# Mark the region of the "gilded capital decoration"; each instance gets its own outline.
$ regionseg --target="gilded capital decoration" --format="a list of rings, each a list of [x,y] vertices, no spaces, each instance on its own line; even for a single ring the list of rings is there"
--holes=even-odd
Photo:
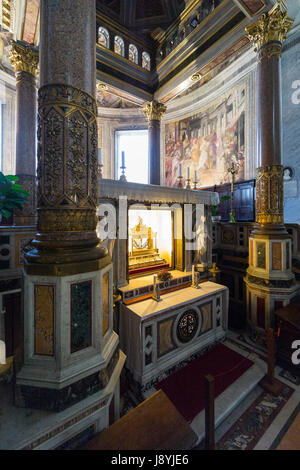
[[[278,0],[274,7],[267,13],[261,15],[256,22],[246,27],[246,32],[249,39],[255,46],[255,52],[259,51],[264,46],[268,46],[266,53],[262,54],[262,58],[266,57],[269,58],[274,55],[279,58],[281,55],[281,44],[286,38],[287,34],[292,27],[294,20],[288,17],[287,7],[283,0]]]
[[[39,60],[39,56],[38,52],[34,50],[30,47],[26,45],[23,45],[17,42],[12,41],[12,46],[10,55],[10,59],[11,63],[14,68],[15,72],[26,72],[34,76],[37,76]]]
[[[145,115],[149,121],[155,120],[160,121],[163,115],[166,111],[166,106],[161,103],[158,102],[153,100],[149,103],[145,104],[145,105],[142,111]]]
[[[263,166],[258,169],[258,177],[256,183],[256,222],[260,224],[284,224],[283,209],[283,165],[273,165],[271,166]]]

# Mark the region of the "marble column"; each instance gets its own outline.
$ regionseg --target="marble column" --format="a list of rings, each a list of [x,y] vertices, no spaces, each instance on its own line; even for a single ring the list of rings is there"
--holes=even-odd
[[[19,182],[22,186],[30,195],[22,210],[16,212],[14,218],[15,225],[34,225],[37,219],[36,216],[36,131],[37,109],[37,92],[36,77],[38,69],[38,52],[33,48],[13,40],[10,59],[16,73],[16,174],[19,178]]]
[[[148,145],[149,149],[149,155],[148,159],[149,163],[149,183],[155,185],[161,185],[161,177],[160,144],[160,137],[161,119],[163,115],[166,111],[166,106],[156,101],[152,101],[144,106],[143,111],[146,116],[148,120],[149,141]]]
[[[249,323],[264,330],[273,326],[273,311],[289,303],[290,299],[296,294],[297,289],[292,269],[291,238],[284,227],[283,206],[283,167],[281,163],[281,102],[280,67],[282,44],[294,21],[288,17],[287,10],[283,2],[279,0],[269,12],[261,15],[257,21],[246,28],[247,36],[254,45],[257,53],[258,65],[258,157],[259,166],[256,182],[256,222],[255,227],[249,239],[249,265],[246,278],[247,291],[248,319]]]
[[[26,255],[24,282],[25,347],[23,367],[17,376],[15,396],[17,405],[54,411],[61,411],[96,393],[104,396],[106,388],[112,395],[118,382],[118,374],[115,370],[121,363],[118,337],[113,330],[113,283],[111,259],[105,248],[100,245],[96,232],[96,209],[98,204],[97,151],[97,110],[95,97],[96,85],[96,0],[41,0],[40,23],[40,86],[38,100],[38,231],[32,243],[34,249]]]

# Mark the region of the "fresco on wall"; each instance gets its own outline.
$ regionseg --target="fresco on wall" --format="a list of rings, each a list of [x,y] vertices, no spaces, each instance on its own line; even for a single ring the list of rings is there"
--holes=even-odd
[[[187,178],[187,169],[190,168],[190,178],[194,180],[194,171],[197,172],[198,187],[205,187],[229,182],[231,177],[227,170],[234,160],[237,170],[236,180],[245,180],[245,86],[236,89],[217,102],[193,115],[176,122],[165,124],[165,185],[170,186],[178,185],[179,167],[181,163],[183,179]]]

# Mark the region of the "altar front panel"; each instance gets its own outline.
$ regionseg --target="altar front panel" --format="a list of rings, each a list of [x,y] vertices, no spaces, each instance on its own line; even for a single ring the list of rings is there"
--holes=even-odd
[[[142,385],[149,384],[154,381],[165,371],[199,351],[205,347],[225,338],[227,328],[228,306],[228,288],[211,282],[204,282],[198,290],[190,287],[164,295],[161,302],[150,299],[128,306],[122,304],[120,319],[120,338],[121,346],[127,357],[126,365],[133,375],[134,379]]]

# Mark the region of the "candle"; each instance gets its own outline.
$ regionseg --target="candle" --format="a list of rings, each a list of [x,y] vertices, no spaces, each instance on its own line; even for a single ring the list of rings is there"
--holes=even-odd
[[[195,169],[194,174],[194,182],[197,182],[197,172]]]
[[[98,151],[98,161],[99,165],[102,165],[102,149],[99,148]]]
[[[0,341],[0,364],[4,365],[5,363],[6,365],[6,347],[4,342],[2,341]]]
[[[190,177],[190,169],[188,166],[187,171],[187,178],[189,181]]]
[[[179,164],[179,177],[182,177],[182,164]]]
[[[122,167],[125,168],[125,153],[126,152],[122,151]]]

